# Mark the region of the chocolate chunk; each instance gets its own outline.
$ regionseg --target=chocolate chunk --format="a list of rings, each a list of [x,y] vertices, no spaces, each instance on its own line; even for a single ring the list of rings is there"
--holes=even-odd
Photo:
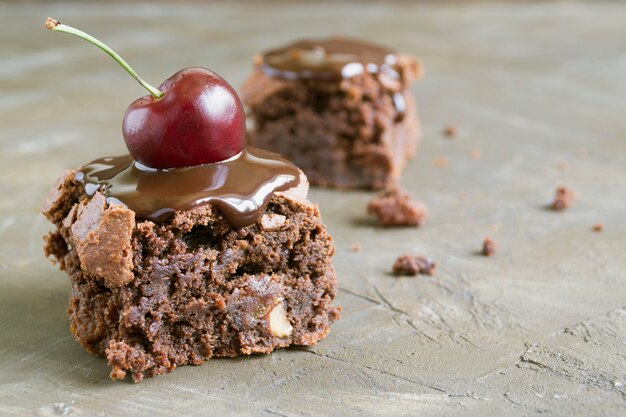
[[[84,200],[78,206],[74,220],[71,225],[69,242],[76,252],[83,272],[103,279],[105,285],[109,288],[114,288],[129,283],[134,277],[132,270],[133,266],[132,257],[131,236],[135,223],[135,213],[122,206],[112,205],[108,206],[103,195],[98,192],[93,198]],[[72,211],[69,216],[74,216]]]

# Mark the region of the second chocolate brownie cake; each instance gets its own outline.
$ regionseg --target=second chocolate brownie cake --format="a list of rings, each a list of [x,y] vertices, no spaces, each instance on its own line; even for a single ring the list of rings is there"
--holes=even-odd
[[[247,135],[249,143],[284,155],[303,170],[312,184],[330,187],[380,189],[395,182],[400,176],[408,160],[414,154],[419,137],[419,126],[414,98],[410,90],[411,83],[421,75],[421,67],[416,59],[381,46],[345,38],[331,38],[316,40],[304,40],[258,55],[255,59],[254,71],[242,88],[242,97],[254,124]]]

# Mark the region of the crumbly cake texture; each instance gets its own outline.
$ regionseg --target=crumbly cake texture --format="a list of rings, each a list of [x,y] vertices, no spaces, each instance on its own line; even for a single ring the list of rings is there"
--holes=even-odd
[[[398,81],[382,73],[374,74],[367,72],[360,75],[335,81],[312,79],[283,80],[266,75],[259,67],[261,58],[257,56],[254,71],[241,89],[244,102],[248,106],[249,118],[254,124],[248,133],[248,142],[253,145],[280,153],[300,167],[313,185],[343,188],[381,189],[399,179],[407,162],[415,153],[420,133],[414,98],[410,90],[411,83],[421,76],[421,66],[415,58],[405,55],[398,55],[396,69],[400,75]],[[407,105],[405,111],[400,113],[393,99],[397,93]]]
[[[213,205],[205,205],[177,213],[165,223],[135,220],[135,213],[121,205],[109,205],[102,194],[96,193],[91,199],[85,196],[82,184],[75,180],[75,172],[69,171],[56,182],[42,212],[57,227],[45,239],[45,252],[69,275],[72,287],[68,310],[71,333],[88,352],[106,357],[113,379],[122,379],[129,373],[135,382],[171,371],[178,366],[188,364],[198,365],[210,358],[265,353],[291,345],[312,345],[326,336],[332,323],[339,318],[339,308],[332,305],[337,285],[331,258],[334,252],[332,240],[321,220],[317,207],[306,199],[308,184],[302,175],[299,187],[274,194],[265,212],[255,224],[234,230]]]

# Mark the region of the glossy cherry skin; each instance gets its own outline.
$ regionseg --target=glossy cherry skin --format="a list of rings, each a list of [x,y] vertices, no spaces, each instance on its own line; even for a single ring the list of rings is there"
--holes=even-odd
[[[159,88],[165,95],[158,99],[150,95],[139,98],[130,105],[125,114],[123,121],[123,135],[129,151],[135,160],[149,167],[160,169],[185,167],[222,161],[230,158],[243,150],[245,139],[245,115],[242,103],[235,91],[226,81],[212,71],[202,68],[187,68],[178,72],[161,84]]]

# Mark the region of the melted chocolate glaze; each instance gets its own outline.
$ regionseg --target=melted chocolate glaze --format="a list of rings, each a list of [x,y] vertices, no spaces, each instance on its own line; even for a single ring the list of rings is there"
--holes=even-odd
[[[382,72],[394,79],[398,79],[399,75],[393,67],[397,59],[396,52],[386,47],[357,40],[338,37],[332,37],[327,39],[313,40],[300,40],[278,49],[270,50],[263,53],[260,67],[263,72],[272,77],[289,80],[302,79],[318,79],[333,80],[352,77],[365,72],[375,73]]]
[[[199,205],[214,204],[234,228],[240,228],[255,223],[265,210],[273,192],[287,190],[299,184],[299,172],[298,168],[278,155],[270,152],[249,147],[235,157],[222,162],[184,168],[161,170],[146,167],[134,161],[130,155],[98,159],[80,168],[76,175],[76,179],[83,182],[86,194],[90,197],[98,191],[102,192],[109,203],[125,205],[136,213],[137,218],[159,222],[166,220],[177,211],[187,210]]]

